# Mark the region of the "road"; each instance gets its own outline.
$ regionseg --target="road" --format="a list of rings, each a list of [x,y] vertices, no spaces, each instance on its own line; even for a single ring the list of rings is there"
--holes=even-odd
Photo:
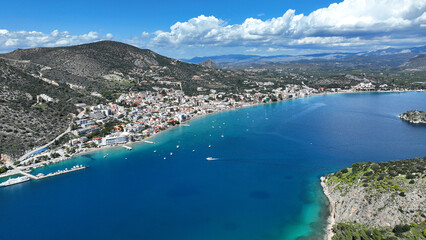
[[[58,136],[50,142],[46,144],[45,145],[40,147],[25,154],[18,159],[18,161],[22,161],[32,154],[33,153],[49,146],[66,134],[72,131],[71,130],[72,120],[67,129],[67,130]]]

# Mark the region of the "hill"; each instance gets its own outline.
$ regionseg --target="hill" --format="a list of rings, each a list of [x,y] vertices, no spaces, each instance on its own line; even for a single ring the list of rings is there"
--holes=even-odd
[[[64,84],[52,85],[38,78],[32,76],[9,64],[0,58],[0,120],[0,153],[5,153],[15,157],[34,147],[48,142],[62,131],[66,129],[68,125],[70,113],[75,113],[75,106],[67,99],[74,98],[85,99],[80,94],[71,90]],[[42,93],[51,98],[52,101],[39,100]]]
[[[426,71],[426,54],[421,54],[412,58],[401,66],[406,70],[417,71]]]
[[[214,69],[218,68],[215,62],[214,62],[210,59],[208,59],[200,63],[199,64],[199,65],[209,68],[214,68]]]
[[[5,153],[12,157],[16,157],[35,146],[40,146],[52,139],[67,128],[71,114],[77,114],[75,104],[82,103],[93,105],[115,101],[123,93],[127,93],[131,91],[140,91],[167,88],[181,89],[188,95],[208,94],[213,89],[227,93],[237,93],[244,90],[239,88],[244,80],[268,81],[280,80],[243,72],[225,71],[213,68],[215,64],[210,62],[204,66],[196,64],[187,63],[160,55],[150,50],[142,49],[122,43],[110,41],[101,41],[93,43],[66,47],[23,49],[19,49],[10,53],[0,54],[0,114],[2,120],[0,124],[0,153]]]
[[[239,79],[233,74],[165,57],[150,50],[139,48],[119,42],[109,41],[102,41],[93,43],[67,47],[23,49],[19,49],[7,54],[0,54],[1,58],[8,60],[10,64],[26,70],[30,74],[43,77],[56,82],[63,82],[75,88],[85,89],[89,92],[105,92],[104,96],[112,100],[111,93],[129,90],[131,86],[146,90],[158,85],[181,85],[184,91],[189,94],[195,92],[198,87],[210,88],[221,90],[235,88],[235,82]]]
[[[364,163],[356,163],[349,167],[328,175],[322,179],[322,185],[325,193],[329,200],[332,211],[331,217],[334,221],[333,231],[335,235],[332,239],[361,239],[356,236],[366,239],[395,239],[394,237],[401,239],[424,239],[423,232],[426,227],[426,157],[403,160],[375,163],[370,162]]]

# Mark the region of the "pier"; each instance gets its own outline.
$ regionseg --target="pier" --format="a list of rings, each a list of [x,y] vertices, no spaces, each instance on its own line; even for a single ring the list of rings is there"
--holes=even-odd
[[[50,173],[46,175],[34,176],[33,175],[29,174],[26,176],[32,175],[30,176],[35,177],[36,180],[38,180],[46,178],[51,177],[68,173],[85,169],[88,167],[82,165],[78,166],[78,165],[70,169],[60,170],[54,173]]]
[[[122,147],[128,150],[132,150],[132,147],[124,145],[122,145]]]
[[[154,144],[154,142],[146,140],[142,141],[146,143]]]
[[[9,176],[19,174],[30,177],[33,180],[38,180],[63,174],[81,170],[88,168],[88,167],[82,165],[78,165],[74,166],[70,169],[60,170],[54,173],[50,173],[46,175],[42,174],[37,174],[39,175],[35,176],[29,173],[25,172],[12,164],[10,160],[5,156],[1,154],[1,160],[5,161],[6,166],[13,168],[12,170],[8,170],[11,172]],[[1,176],[4,177],[6,176]]]

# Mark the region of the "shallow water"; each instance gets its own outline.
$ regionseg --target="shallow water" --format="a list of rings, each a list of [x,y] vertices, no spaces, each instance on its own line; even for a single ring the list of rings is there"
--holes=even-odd
[[[78,164],[90,165],[88,169],[39,181],[34,181],[0,189],[0,224],[2,231],[2,239],[22,239],[26,238],[47,239],[141,239],[211,240],[265,239],[278,240],[303,238],[316,239],[323,234],[327,202],[321,190],[318,177],[360,161],[384,161],[426,156],[426,127],[410,125],[395,116],[410,109],[426,109],[426,93],[411,92],[407,93],[390,93],[344,94],[312,97],[225,112],[193,120],[189,127],[179,126],[151,140],[156,144],[138,143],[131,152],[121,148],[102,150],[77,157],[71,160],[37,170],[33,173],[48,173]],[[207,161],[208,156],[216,160]]]

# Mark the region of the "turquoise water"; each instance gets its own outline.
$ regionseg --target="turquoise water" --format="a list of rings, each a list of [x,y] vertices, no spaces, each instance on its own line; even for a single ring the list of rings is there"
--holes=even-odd
[[[312,97],[225,112],[193,120],[189,127],[179,126],[152,139],[156,144],[138,143],[131,152],[121,148],[102,150],[77,157],[71,160],[39,169],[34,172],[51,172],[78,164],[90,165],[89,169],[38,181],[34,181],[0,189],[0,213],[1,239],[138,239],[161,240],[165,239],[188,240],[243,240],[319,239],[324,233],[327,202],[321,190],[319,177],[359,161],[383,161],[426,156],[426,127],[409,125],[395,116],[410,109],[426,109],[426,93],[411,92],[407,93],[392,93],[344,94]],[[212,157],[217,160],[206,161],[206,157]]]

